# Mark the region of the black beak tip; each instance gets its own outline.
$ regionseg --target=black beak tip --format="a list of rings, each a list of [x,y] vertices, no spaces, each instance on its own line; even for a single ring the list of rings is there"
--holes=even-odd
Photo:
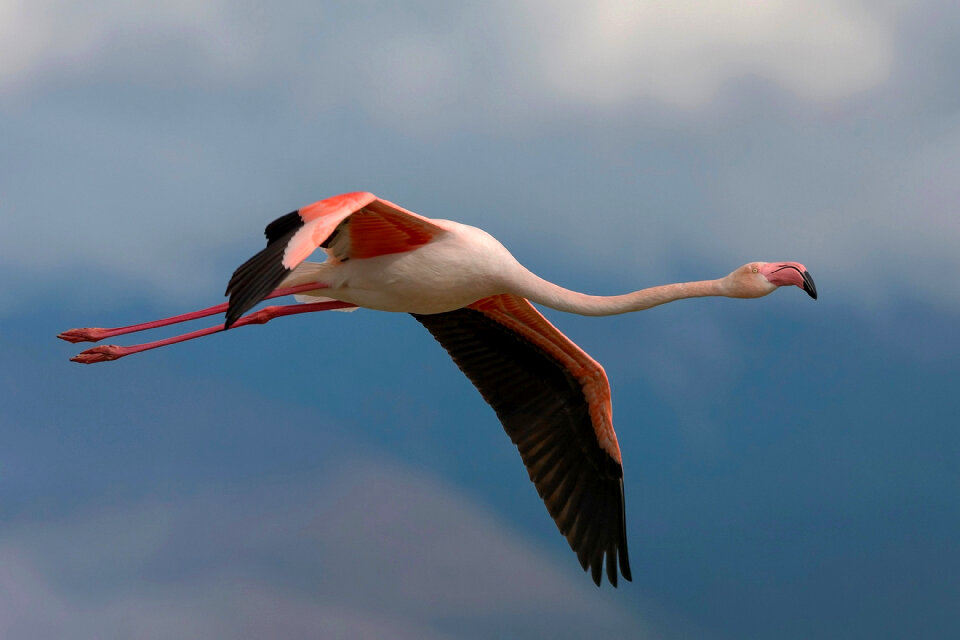
[[[812,299],[816,300],[818,296],[815,284],[812,277],[806,270],[801,274],[803,281],[803,289]]]

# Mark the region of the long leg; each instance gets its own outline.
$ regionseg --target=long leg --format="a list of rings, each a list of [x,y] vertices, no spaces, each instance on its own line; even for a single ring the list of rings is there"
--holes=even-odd
[[[71,361],[86,364],[115,360],[128,355],[201,337],[224,331],[223,324],[157,341],[129,346],[104,345],[90,348],[73,357]],[[263,324],[274,318],[288,315],[356,307],[352,303],[337,301],[326,301],[322,302],[267,307],[242,317],[235,322],[231,328],[252,324]]]
[[[116,328],[76,328],[61,333],[56,337],[72,343],[85,342],[97,342],[105,338],[157,328],[205,317],[226,311],[229,303],[223,303],[205,309],[144,323]],[[278,288],[263,299],[268,299],[324,288],[324,286],[317,283],[309,283],[288,287]]]

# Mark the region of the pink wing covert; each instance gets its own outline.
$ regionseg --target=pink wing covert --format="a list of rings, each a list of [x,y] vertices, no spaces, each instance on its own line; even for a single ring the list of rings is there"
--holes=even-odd
[[[599,445],[617,464],[622,464],[620,448],[612,425],[612,408],[609,382],[603,367],[554,326],[528,301],[521,297],[505,294],[481,299],[468,307],[479,311],[517,333],[546,352],[560,363],[582,384],[585,397],[590,407],[590,415]]]
[[[317,248],[324,245],[341,224],[349,218],[350,258],[361,259],[408,251],[428,243],[445,230],[428,219],[382,199],[369,192],[353,192],[318,201],[299,210],[299,216],[304,225],[291,239],[285,251],[283,265],[291,270],[308,257]]]

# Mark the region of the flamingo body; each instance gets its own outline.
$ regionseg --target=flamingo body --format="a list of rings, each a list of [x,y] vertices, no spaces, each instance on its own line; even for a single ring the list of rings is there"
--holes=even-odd
[[[267,230],[268,246],[237,270],[227,289],[231,302],[227,325],[258,302],[257,298],[282,284],[287,287],[315,280],[323,285],[323,296],[375,310],[429,314],[461,308],[481,298],[504,291],[505,283],[521,266],[495,238],[477,228],[446,220],[430,220],[364,192],[343,194],[311,205],[277,220]],[[327,260],[321,264],[303,262],[319,247],[327,253]]]
[[[592,296],[565,289],[536,276],[520,264],[500,242],[482,230],[452,221],[425,218],[366,192],[353,192],[323,200],[280,217],[266,227],[267,246],[237,269],[226,286],[229,303],[193,313],[120,329],[73,329],[58,336],[71,342],[88,341],[179,322],[227,310],[225,324],[217,327],[133,347],[99,346],[80,353],[74,360],[85,363],[100,362],[226,329],[295,313],[358,307],[412,314],[434,336],[489,403],[517,448],[537,491],[583,567],[599,586],[605,565],[608,581],[616,587],[619,575],[631,580],[626,534],[621,453],[613,427],[609,381],[602,367],[541,315],[530,302],[585,315],[608,315],[636,311],[684,298],[704,296],[761,297],[781,286],[796,285],[816,299],[816,287],[801,263],[748,263],[722,279],[653,287],[618,296]],[[266,308],[244,315],[263,299],[293,294],[310,304]],[[322,264],[305,261],[319,247],[328,257]]]

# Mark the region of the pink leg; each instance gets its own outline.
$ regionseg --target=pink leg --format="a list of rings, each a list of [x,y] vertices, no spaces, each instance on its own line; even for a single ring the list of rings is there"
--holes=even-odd
[[[106,338],[161,327],[205,317],[226,311],[229,303],[223,303],[205,309],[145,323],[116,328],[82,328],[72,329],[61,333],[56,337],[72,343],[85,342],[96,342]],[[269,299],[297,293],[325,288],[326,287],[315,282],[301,285],[277,289],[263,299]]]
[[[213,334],[224,331],[223,325],[215,326],[157,341],[124,347],[113,345],[106,345],[90,348],[73,357],[71,361],[86,364],[115,360],[128,355]],[[337,301],[327,301],[314,303],[267,307],[242,317],[235,322],[231,328],[252,324],[263,324],[274,318],[288,315],[356,307],[352,303]]]

